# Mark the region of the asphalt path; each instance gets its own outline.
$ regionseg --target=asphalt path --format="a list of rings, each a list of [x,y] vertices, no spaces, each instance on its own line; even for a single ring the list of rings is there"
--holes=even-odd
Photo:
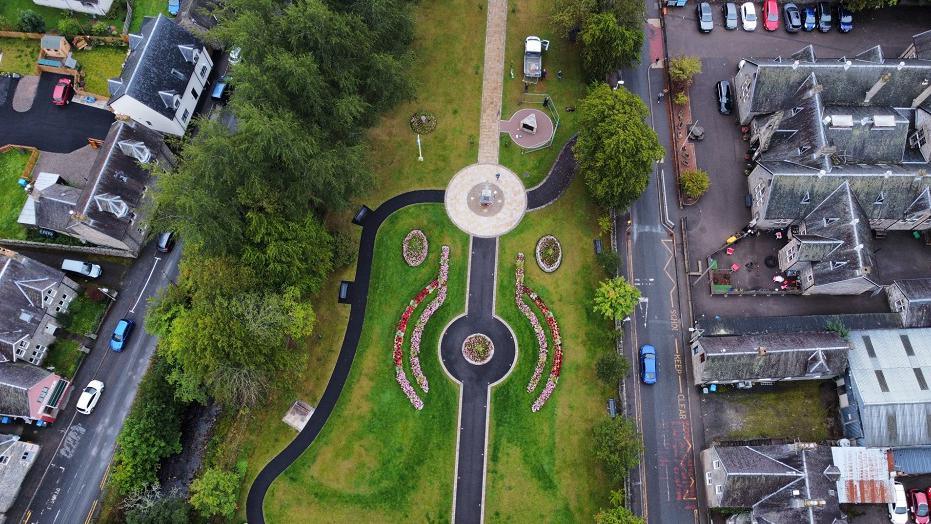
[[[5,102],[0,103],[0,145],[11,144],[35,147],[43,151],[59,153],[69,153],[88,144],[88,138],[104,140],[114,119],[114,114],[108,111],[75,103],[61,107],[51,104],[52,91],[59,78],[66,76],[48,73],[42,73],[33,104],[29,110],[21,113],[13,110],[12,105],[13,94],[18,81],[10,78],[0,78],[0,91],[5,91]]]
[[[73,391],[55,423],[46,428],[25,427],[20,429],[32,441],[42,446],[38,460],[26,479],[16,502],[8,513],[8,522],[45,524],[86,522],[98,506],[101,489],[112,458],[118,433],[135,397],[139,383],[147,368],[156,345],[155,337],[145,332],[143,321],[147,308],[147,300],[176,277],[178,260],[182,254],[178,246],[171,254],[156,253],[151,243],[123,277],[121,290],[99,332],[100,336],[91,352],[86,358],[72,383]],[[80,390],[92,379],[102,380],[106,386],[101,399],[91,415],[78,414],[74,409]],[[124,317],[136,320],[136,329],[123,352],[115,353],[108,349],[109,336],[119,319]]]

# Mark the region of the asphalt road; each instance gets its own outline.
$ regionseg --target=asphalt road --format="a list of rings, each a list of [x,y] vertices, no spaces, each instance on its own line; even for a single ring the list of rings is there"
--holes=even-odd
[[[146,332],[142,325],[147,307],[147,299],[177,277],[177,265],[181,252],[177,246],[171,254],[156,253],[150,244],[123,277],[121,290],[102,326],[100,339],[82,365],[73,382],[74,390],[54,424],[43,429],[27,428],[23,435],[42,446],[39,458],[30,472],[15,504],[8,513],[9,522],[43,524],[85,522],[97,507],[101,489],[114,451],[116,438],[133,401],[141,378],[147,368],[157,340]],[[74,408],[80,391],[92,378],[103,381],[106,388],[92,415],[78,414]],[[136,319],[137,327],[123,352],[114,354],[107,346],[108,337],[118,320],[122,317]]]

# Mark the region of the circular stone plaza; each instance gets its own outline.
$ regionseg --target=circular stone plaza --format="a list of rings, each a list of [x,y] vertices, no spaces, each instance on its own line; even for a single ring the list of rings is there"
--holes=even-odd
[[[519,223],[527,209],[527,196],[524,186],[517,175],[503,166],[492,164],[473,164],[459,171],[452,179],[445,192],[445,207],[448,215],[454,224],[469,235],[484,238],[494,238],[509,232]]]

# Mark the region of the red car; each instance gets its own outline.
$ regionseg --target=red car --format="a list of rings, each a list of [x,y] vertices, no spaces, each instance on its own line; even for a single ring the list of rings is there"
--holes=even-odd
[[[908,490],[909,511],[916,524],[929,524],[931,521],[931,516],[929,516],[929,512],[928,497],[925,492],[915,489]]]
[[[763,26],[768,31],[775,31],[778,29],[780,16],[778,5],[776,0],[765,0],[763,6]]]
[[[53,89],[52,98],[52,104],[59,106],[65,106],[70,102],[73,92],[72,79],[68,78],[61,78]]]

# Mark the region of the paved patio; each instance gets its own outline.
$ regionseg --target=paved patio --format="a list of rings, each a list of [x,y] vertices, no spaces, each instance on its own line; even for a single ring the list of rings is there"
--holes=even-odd
[[[547,144],[553,137],[555,133],[555,127],[550,117],[543,111],[536,109],[521,109],[514,113],[509,120],[501,120],[499,123],[499,128],[502,133],[508,133],[512,140],[519,146],[525,149],[532,149],[540,147]],[[531,115],[535,116],[536,122],[536,129],[533,134],[521,128],[521,121]]]
[[[447,213],[454,224],[469,235],[485,238],[492,238],[500,236],[512,230],[520,221],[527,209],[527,193],[518,176],[507,168],[494,164],[474,164],[459,171],[452,179],[445,192],[445,202]],[[483,198],[489,199],[483,202]]]

